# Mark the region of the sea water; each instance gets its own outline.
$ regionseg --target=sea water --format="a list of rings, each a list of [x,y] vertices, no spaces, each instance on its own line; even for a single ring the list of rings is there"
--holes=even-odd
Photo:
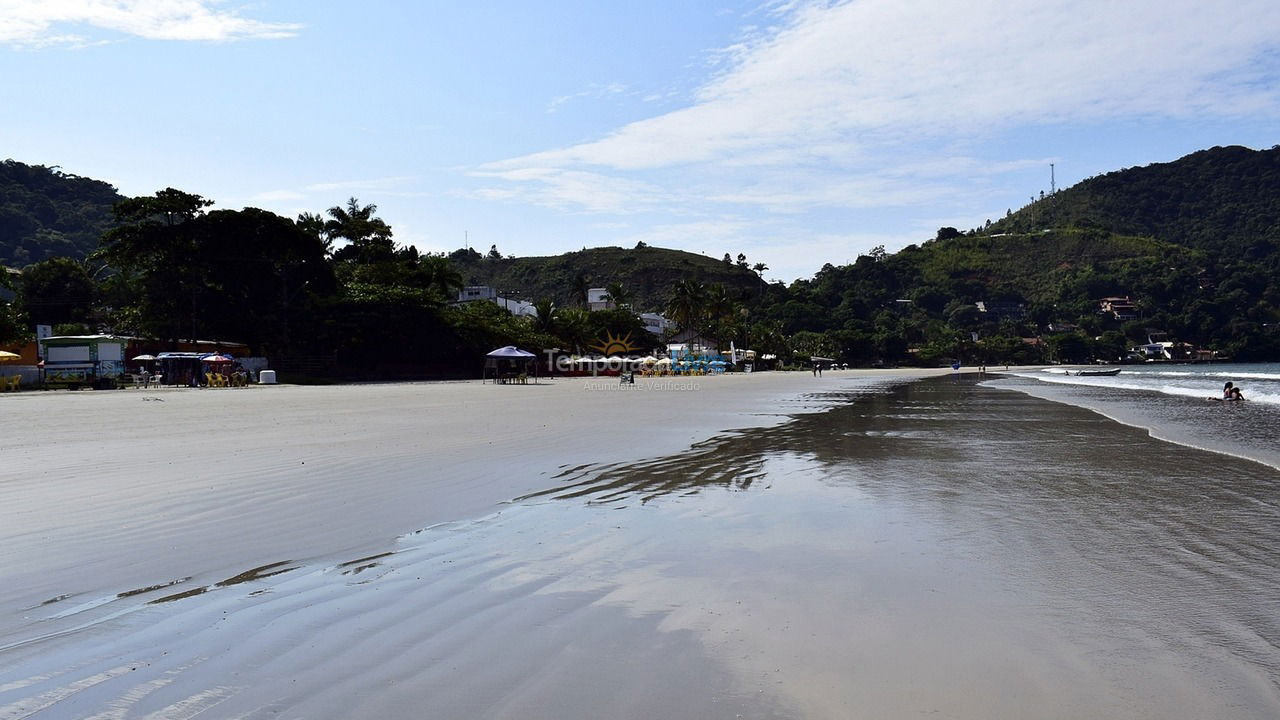
[[[993,387],[1019,390],[1042,398],[1084,407],[1129,425],[1146,429],[1157,438],[1267,464],[1280,470],[1280,363],[1257,364],[1201,364],[1189,365],[1155,364],[1124,367],[1116,376],[1075,376],[1063,367],[1003,374],[987,384]],[[1224,384],[1229,381],[1242,390],[1246,402],[1220,402]]]

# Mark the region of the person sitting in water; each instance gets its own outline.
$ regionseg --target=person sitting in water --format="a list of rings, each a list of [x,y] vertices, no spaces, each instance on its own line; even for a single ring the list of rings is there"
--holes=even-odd
[[[1222,400],[1227,401],[1238,401],[1245,400],[1239,387],[1235,387],[1233,381],[1229,381],[1224,384]]]

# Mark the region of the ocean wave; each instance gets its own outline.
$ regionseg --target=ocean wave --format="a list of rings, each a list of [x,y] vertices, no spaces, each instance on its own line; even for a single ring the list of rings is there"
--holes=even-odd
[[[1216,399],[1220,396],[1219,386],[1189,385],[1165,382],[1141,382],[1145,378],[1153,381],[1173,376],[1162,372],[1158,377],[1155,373],[1133,374],[1126,380],[1124,375],[1116,376],[1084,376],[1066,375],[1065,371],[1061,373],[1032,373],[1019,375],[1045,383],[1141,392],[1152,392],[1171,396],[1197,398]],[[1260,388],[1241,387],[1248,401],[1271,405],[1280,405],[1280,388],[1272,385],[1280,381],[1280,377],[1276,377]],[[1233,374],[1228,377],[1263,380],[1263,378],[1250,378],[1245,374]],[[1192,377],[1211,377],[1207,374],[1188,373]]]
[[[1280,374],[1273,373],[1241,372],[1218,371],[1214,372],[1166,371],[1136,371],[1134,375],[1165,377],[1201,377],[1212,378],[1245,379],[1280,382]]]

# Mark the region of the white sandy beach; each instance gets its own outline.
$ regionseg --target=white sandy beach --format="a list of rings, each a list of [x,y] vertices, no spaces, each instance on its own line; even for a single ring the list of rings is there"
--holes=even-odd
[[[554,486],[557,472],[587,463],[621,463],[672,454],[727,429],[774,424],[812,404],[804,396],[864,379],[932,375],[939,371],[863,371],[714,377],[639,379],[634,387],[619,387],[613,378],[561,380],[523,386],[491,386],[475,382],[232,389],[24,393],[0,398],[6,430],[0,437],[0,647],[7,648],[0,656],[0,717],[68,717],[69,708],[92,715],[93,693],[69,688],[92,682],[68,669],[92,660],[78,656],[101,632],[110,638],[120,624],[155,598],[204,588],[260,567],[320,567],[389,551],[398,537],[444,523],[469,523],[493,516],[515,497]],[[180,672],[170,667],[149,680],[167,686],[164,677],[182,676],[174,702],[113,700],[118,716],[140,716],[142,707],[166,717],[185,717],[175,703],[196,703],[193,696],[228,684],[216,670]],[[284,652],[299,652],[293,637],[352,619],[321,614],[312,620],[291,611],[272,621],[280,636],[249,623],[216,642],[252,642]],[[415,671],[399,661],[356,650],[343,652],[342,662],[395,674]],[[296,682],[303,676],[278,667],[270,682]],[[213,646],[188,651],[191,657],[220,654]],[[355,717],[351,715],[308,712],[289,717]],[[320,687],[293,691],[295,697],[319,696]],[[262,701],[264,688],[234,694]],[[332,683],[331,673],[311,674],[311,682]],[[20,688],[28,683],[41,687],[34,699]],[[15,662],[44,668],[26,675]],[[529,668],[516,662],[508,672],[517,675]],[[464,612],[453,620],[463,625],[473,619]],[[114,672],[106,663],[88,675]],[[129,651],[147,655],[147,641]],[[62,632],[67,639],[33,640]],[[485,658],[485,647],[467,657]],[[199,621],[169,619],[180,626]],[[178,638],[195,631],[179,627]]]

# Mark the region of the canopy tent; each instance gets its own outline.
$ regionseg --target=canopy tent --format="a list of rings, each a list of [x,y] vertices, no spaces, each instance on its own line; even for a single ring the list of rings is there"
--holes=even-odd
[[[528,375],[528,367],[532,365],[535,384],[538,380],[538,366],[536,355],[513,346],[506,346],[494,350],[486,354],[482,376],[482,382],[489,378],[490,369],[493,373],[492,379],[496,383],[500,380],[506,381]]]

